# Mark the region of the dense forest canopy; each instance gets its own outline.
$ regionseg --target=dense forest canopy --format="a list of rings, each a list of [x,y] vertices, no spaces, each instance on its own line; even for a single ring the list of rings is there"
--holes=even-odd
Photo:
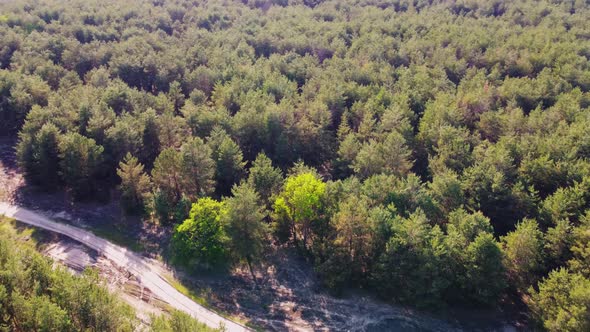
[[[590,330],[590,22],[589,0],[343,0],[143,1],[23,0],[0,4],[0,133],[18,136],[17,156],[29,183],[48,191],[66,188],[74,200],[107,199],[113,187],[127,213],[137,213],[174,229],[172,245],[176,263],[193,268],[207,268],[227,262],[245,262],[252,268],[273,245],[285,243],[295,246],[313,263],[326,286],[336,290],[351,286],[367,288],[389,300],[427,307],[454,304],[494,305],[507,297],[525,297],[531,313],[548,330]]]

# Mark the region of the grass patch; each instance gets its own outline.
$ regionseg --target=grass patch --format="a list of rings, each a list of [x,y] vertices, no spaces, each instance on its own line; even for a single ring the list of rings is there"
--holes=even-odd
[[[209,309],[214,310],[208,302],[206,298],[200,294],[199,295],[196,291],[189,288],[183,284],[178,280],[172,276],[165,274],[164,276],[167,282],[175,288],[175,289],[195,302]],[[223,316],[227,318],[224,314]],[[222,313],[217,312],[220,314]]]

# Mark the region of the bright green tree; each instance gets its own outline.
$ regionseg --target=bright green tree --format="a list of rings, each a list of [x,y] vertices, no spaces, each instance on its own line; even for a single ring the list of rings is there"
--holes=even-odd
[[[299,245],[298,238],[301,239],[303,248],[307,250],[308,241],[312,235],[312,223],[320,219],[323,206],[323,199],[326,188],[325,183],[320,180],[317,176],[311,173],[302,173],[287,178],[283,190],[275,201],[274,206],[275,219],[279,227],[284,228],[288,228],[294,242]]]
[[[171,245],[174,257],[176,261],[186,266],[193,267],[202,267],[207,268],[224,263],[227,253],[227,237],[222,222],[222,216],[225,212],[224,204],[209,198],[202,198],[193,204],[189,214],[189,218],[179,225],[175,227]]]
[[[590,328],[590,279],[586,278],[580,274],[573,273],[564,268],[550,272],[548,277],[543,280],[539,283],[538,291],[532,291],[531,304],[531,308],[536,317],[540,320],[544,328],[550,331],[588,331]]]

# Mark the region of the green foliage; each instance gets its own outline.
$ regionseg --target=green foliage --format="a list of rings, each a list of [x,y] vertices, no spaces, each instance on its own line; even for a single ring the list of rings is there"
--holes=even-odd
[[[164,315],[156,316],[152,316],[149,331],[154,332],[208,332],[222,330],[220,329],[213,329],[204,324],[199,322],[186,313],[174,309],[169,317]]]
[[[247,263],[253,278],[256,282],[252,264],[260,260],[267,242],[268,232],[268,226],[263,220],[266,215],[266,211],[259,204],[259,197],[254,188],[249,185],[244,183],[231,189],[233,196],[225,200],[227,211],[223,216],[224,224],[226,228],[226,232],[230,239],[229,245],[232,255],[239,260]]]
[[[543,235],[538,227],[538,223],[532,219],[527,219],[519,223],[514,231],[502,238],[508,268],[511,278],[515,280],[518,287],[525,287],[535,281],[535,272],[538,272],[541,267],[543,256]]]
[[[244,175],[245,172],[242,152],[240,148],[229,136],[226,132],[216,127],[211,134],[207,142],[213,152],[212,157],[216,164],[216,170],[215,174],[216,182],[216,192],[218,196],[225,196],[229,194],[233,185],[239,182]]]
[[[144,166],[138,162],[137,158],[128,153],[125,157],[124,160],[119,163],[119,168],[117,169],[117,173],[121,180],[119,188],[121,192],[121,199],[123,206],[128,213],[140,212],[144,206],[147,195],[150,190],[151,184],[149,176],[144,171]]]
[[[178,206],[182,211],[181,204],[185,198],[192,199],[204,196],[212,191],[213,185],[214,163],[211,157],[211,151],[200,138],[192,138],[181,146],[179,151],[172,148],[168,148],[162,151],[156,159],[151,173],[154,184],[159,191],[155,195],[155,200],[156,210],[164,222],[171,217],[172,210]],[[175,219],[180,222],[184,217]]]
[[[586,278],[590,278],[590,212],[587,212],[579,226],[574,228],[572,232],[573,242],[570,248],[572,252],[573,257],[567,262],[571,269],[576,272],[582,273]]]
[[[532,291],[531,307],[536,316],[548,331],[584,331],[590,329],[590,280],[579,274],[573,273],[564,268],[550,272],[549,277],[539,282],[539,291]]]
[[[3,326],[10,330],[45,331],[134,331],[138,324],[133,309],[124,303],[115,295],[109,292],[96,271],[88,270],[78,277],[61,267],[53,267],[51,261],[37,253],[30,244],[18,242],[12,229],[3,228],[0,243],[0,272],[2,276],[0,283],[0,296],[2,315],[1,321]]]
[[[392,297],[401,302],[414,303],[424,306],[439,305],[442,301],[443,294],[450,285],[452,273],[451,266],[446,262],[444,240],[444,234],[438,226],[430,226],[426,217],[423,212],[419,211],[407,218],[398,218],[393,221],[392,230],[392,235],[387,244],[385,251],[379,261],[374,277],[374,281],[382,296]]]
[[[207,268],[217,266],[226,262],[228,239],[221,219],[225,211],[224,204],[216,201],[210,198],[202,198],[193,204],[188,218],[181,224],[175,227],[172,239],[172,253],[176,262],[186,266]]]
[[[383,142],[371,141],[362,147],[358,153],[353,163],[353,170],[362,178],[381,173],[390,175],[403,176],[407,174],[412,166],[410,159],[410,150],[406,147],[404,138],[399,133],[395,132],[388,135]]]
[[[60,171],[64,183],[71,189],[72,193],[75,198],[83,198],[93,193],[97,189],[98,185],[97,179],[101,171],[102,156],[104,149],[102,146],[96,144],[95,140],[88,138],[76,133],[70,133],[62,136],[59,143]]]
[[[590,10],[584,1],[398,1],[350,0],[159,1],[64,2],[43,0],[32,5],[24,0],[0,3],[0,135],[13,138],[18,131],[17,158],[28,182],[50,191],[65,185],[76,199],[102,197],[121,182],[122,204],[137,210],[142,204],[165,225],[186,220],[193,202],[210,195],[231,199],[231,188],[245,179],[258,195],[258,204],[274,211],[264,219],[271,224],[277,241],[297,243],[315,266],[325,284],[335,287],[360,286],[409,303],[428,305],[462,302],[490,305],[501,295],[505,282],[502,271],[508,271],[508,296],[520,295],[550,271],[564,266],[588,279],[588,219],[590,183],[590,40],[587,33]],[[149,196],[141,164],[154,183]],[[419,231],[416,239],[405,227],[414,223]],[[502,243],[502,264],[498,263],[498,237]],[[48,315],[60,314],[47,306]],[[484,275],[495,276],[486,285]]]
[[[261,152],[254,161],[249,171],[248,183],[253,186],[256,191],[260,195],[261,199],[265,206],[270,207],[272,199],[279,193],[283,180],[283,175],[281,171],[273,166],[271,159]]]
[[[505,268],[502,263],[503,255],[501,248],[490,233],[480,233],[467,248],[465,256],[466,278],[461,286],[465,292],[464,294],[467,299],[475,303],[480,303],[492,305],[498,302],[502,295],[507,284],[505,273]]]
[[[293,242],[298,243],[298,238],[301,239],[303,248],[307,248],[309,239],[311,241],[313,223],[320,221],[323,204],[323,199],[325,191],[325,184],[312,173],[303,173],[291,176],[286,179],[283,191],[279,195],[275,201],[274,206],[274,212],[276,217],[278,229],[289,229],[289,235],[293,237]]]
[[[17,146],[17,156],[20,166],[24,171],[27,178],[32,184],[39,185],[48,190],[55,189],[59,182],[58,170],[59,166],[59,157],[58,144],[60,137],[59,129],[51,123],[45,123],[35,135],[31,136],[22,134],[21,139]]]

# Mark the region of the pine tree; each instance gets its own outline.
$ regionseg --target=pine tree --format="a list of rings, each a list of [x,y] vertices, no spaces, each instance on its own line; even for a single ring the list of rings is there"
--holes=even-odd
[[[211,135],[208,139],[208,144],[211,148],[212,152],[212,157],[216,164],[215,179],[216,177],[216,192],[218,196],[227,196],[231,191],[232,186],[238,183],[245,174],[243,156],[242,152],[238,144],[234,142],[228,134],[224,130],[217,127],[212,131]]]
[[[129,153],[128,153],[123,160],[119,164],[119,168],[117,169],[117,173],[121,180],[119,188],[121,192],[121,197],[123,206],[127,213],[135,213],[140,211],[144,205],[144,203],[146,196],[150,190],[151,184],[150,178],[144,171],[144,167],[138,160]]]
[[[97,183],[96,179],[99,174],[101,165],[103,160],[102,156],[104,148],[96,143],[94,139],[88,138],[76,133],[70,133],[63,136],[59,143],[60,169],[61,176],[66,184],[72,192],[74,198],[84,198],[93,193],[97,188]]]
[[[248,183],[253,186],[261,198],[261,201],[268,207],[270,207],[270,202],[271,198],[279,193],[281,185],[283,181],[283,176],[280,169],[273,167],[271,159],[267,157],[264,153],[259,153],[253,164],[249,171]]]
[[[226,231],[230,239],[230,244],[232,253],[238,260],[246,262],[255,283],[256,279],[253,268],[253,264],[257,262],[261,257],[267,240],[268,232],[268,227],[264,220],[266,212],[263,208],[259,206],[259,197],[254,188],[247,184],[242,184],[232,189],[233,197],[227,198],[226,201],[227,212],[224,217],[226,227]]]

